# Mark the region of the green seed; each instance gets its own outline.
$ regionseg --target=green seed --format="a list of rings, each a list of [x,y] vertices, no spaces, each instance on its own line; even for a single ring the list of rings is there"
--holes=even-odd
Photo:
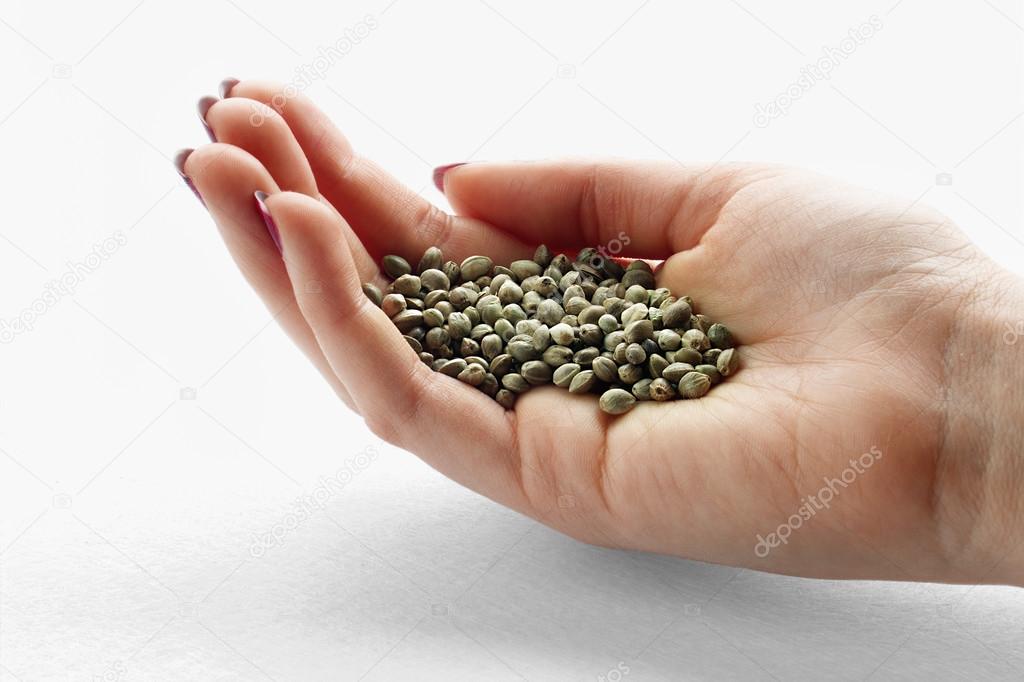
[[[477,255],[466,258],[462,263],[460,267],[461,276],[463,280],[475,280],[485,276],[492,270],[493,262],[491,258]]]
[[[495,399],[501,406],[507,410],[513,409],[516,399],[516,393],[506,389],[499,389],[495,395]]]
[[[713,386],[721,382],[721,376],[715,365],[701,364],[694,367],[695,371],[700,372],[708,376],[712,386]]]
[[[718,358],[716,367],[721,376],[727,377],[734,373],[738,366],[738,355],[735,349],[731,348],[723,351]]]
[[[708,349],[710,345],[708,338],[703,331],[696,329],[691,329],[682,334],[682,341],[684,345],[697,351],[702,352]]]
[[[669,400],[675,397],[676,393],[670,382],[663,378],[657,378],[652,381],[649,388],[651,398],[656,401],[660,402]]]
[[[529,277],[541,275],[543,270],[541,265],[532,260],[519,260],[511,262],[509,268],[521,282]]]
[[[572,344],[575,339],[575,333],[573,327],[565,323],[559,323],[550,328],[550,338],[552,342],[559,345],[568,346]]]
[[[592,369],[597,378],[607,383],[615,382],[618,378],[617,367],[613,360],[603,357],[596,357],[592,363]]]
[[[423,321],[426,326],[431,327],[439,327],[445,323],[445,317],[441,311],[435,308],[429,308],[423,312]]]
[[[613,388],[604,392],[599,399],[599,405],[601,410],[608,414],[617,415],[627,412],[634,407],[637,401],[635,397],[630,393],[624,390],[617,388]]]
[[[694,368],[691,364],[679,362],[675,362],[670,364],[662,370],[661,377],[673,383],[678,382],[688,373],[694,372]]]
[[[687,363],[691,365],[701,364],[703,359],[702,355],[699,351],[689,348],[681,348],[676,351],[673,361]]]
[[[422,312],[415,310],[403,310],[394,316],[392,320],[396,327],[404,333],[408,332],[414,328],[420,326],[423,321],[423,316]]]
[[[446,361],[437,371],[451,377],[458,377],[459,374],[469,366],[463,358],[455,358]]]
[[[537,309],[536,318],[542,323],[552,327],[561,322],[565,314],[564,310],[558,302],[552,299],[546,299],[539,304]]]
[[[422,286],[421,280],[417,275],[405,274],[397,278],[393,283],[394,291],[407,297],[419,297]]]
[[[699,372],[693,371],[687,373],[679,380],[677,388],[680,395],[686,398],[699,398],[706,394],[710,388],[711,384],[708,376]]]
[[[582,370],[572,378],[569,388],[570,393],[580,394],[590,392],[597,382],[597,378],[592,370]]]
[[[502,377],[510,372],[514,365],[514,358],[510,355],[504,353],[495,357],[491,360],[489,368],[492,374],[498,377]]]
[[[460,340],[465,337],[469,336],[473,326],[471,321],[465,313],[457,312],[453,312],[448,317],[448,330],[450,335],[453,340]]]
[[[689,304],[684,300],[678,300],[662,311],[662,322],[665,328],[681,328],[684,324],[688,324],[692,314],[692,310]]]
[[[449,279],[445,273],[437,269],[427,269],[419,276],[422,286],[429,291],[447,291],[450,287],[450,283]]]
[[[652,321],[648,319],[642,319],[629,323],[625,328],[625,339],[627,343],[638,343],[648,339],[652,338],[654,330]]]
[[[663,372],[670,364],[667,359],[661,355],[653,354],[648,357],[648,372],[652,378],[657,378],[661,377]]]
[[[724,350],[733,347],[733,341],[732,334],[726,326],[718,323],[714,323],[708,328],[707,335],[710,341],[711,345],[715,348]]]
[[[558,367],[554,370],[552,380],[555,385],[562,388],[568,388],[574,378],[581,370],[580,365],[573,363],[567,363]]]
[[[528,361],[522,365],[521,374],[526,381],[532,385],[539,385],[549,383],[552,378],[552,369],[548,365],[541,361]]]
[[[397,279],[402,276],[411,273],[411,267],[405,259],[396,255],[385,255],[382,260],[382,268],[387,275],[393,279]]]
[[[458,380],[473,386],[479,386],[484,380],[487,374],[485,369],[476,364],[466,366],[468,367],[458,374],[457,378]]]
[[[650,388],[653,379],[648,378],[644,378],[632,385],[630,391],[638,400],[643,401],[652,399]]]
[[[393,318],[407,308],[407,302],[405,297],[400,294],[388,294],[382,299],[381,308],[388,317]]]
[[[552,255],[549,249],[546,245],[542,244],[536,248],[533,258],[533,261],[538,264],[541,268],[545,268],[552,262]]]
[[[647,355],[643,347],[637,343],[630,343],[625,349],[624,353],[626,362],[635,365],[639,365],[645,362],[647,358]]]
[[[515,393],[522,393],[526,391],[530,388],[530,385],[523,376],[517,373],[510,373],[504,375],[501,379],[501,383],[504,388]]]
[[[431,246],[426,250],[421,258],[417,267],[417,272],[422,275],[425,271],[432,269],[437,270],[441,270],[444,262],[442,251],[436,246]]]
[[[377,306],[381,306],[383,298],[383,294],[377,286],[371,283],[364,283],[362,286],[363,293]]]
[[[618,367],[617,373],[619,380],[623,383],[630,385],[643,378],[644,370],[641,366],[626,364]]]

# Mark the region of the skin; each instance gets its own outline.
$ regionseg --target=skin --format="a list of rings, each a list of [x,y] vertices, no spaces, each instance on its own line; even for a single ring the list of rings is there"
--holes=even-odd
[[[455,216],[435,207],[363,157],[309,100],[270,82],[235,83],[204,117],[219,142],[195,150],[184,164],[245,277],[344,402],[382,438],[419,456],[451,479],[582,541],[803,576],[1024,584],[1024,510],[1018,493],[1024,480],[1021,347],[1005,333],[1024,317],[1024,287],[990,261],[946,217],[906,200],[887,198],[797,170],[761,165],[680,166],[642,162],[550,162],[469,164],[447,171],[442,182]],[[376,264],[389,252],[416,263],[426,247],[437,244],[452,261],[483,252],[499,263],[530,257],[539,242],[561,251],[624,244],[620,256],[658,260],[657,284],[695,299],[699,311],[728,325],[741,344],[741,370],[700,400],[641,404],[620,418],[601,414],[596,399],[547,386],[527,392],[508,413],[482,393],[425,367],[384,314],[360,293],[362,281],[386,284]],[[257,189],[271,194],[266,203],[283,242],[283,258],[269,236],[253,196]],[[374,355],[350,353],[357,346],[374,346]]]

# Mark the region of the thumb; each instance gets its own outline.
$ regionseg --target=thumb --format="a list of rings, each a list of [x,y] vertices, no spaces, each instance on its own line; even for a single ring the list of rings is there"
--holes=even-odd
[[[554,248],[573,250],[588,246],[605,246],[610,252],[620,245],[621,251],[609,255],[663,259],[696,245],[731,197],[762,174],[764,167],[747,164],[682,165],[673,163],[613,161],[543,161],[539,162],[456,164],[435,169],[435,181],[457,213],[485,221],[527,243],[545,243]]]

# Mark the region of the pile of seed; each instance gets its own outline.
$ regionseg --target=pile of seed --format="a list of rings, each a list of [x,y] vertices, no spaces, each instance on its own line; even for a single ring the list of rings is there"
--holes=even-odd
[[[374,284],[363,284],[364,293],[389,316],[421,359],[433,369],[475,387],[511,410],[518,395],[535,386],[552,384],[575,393],[600,393],[599,408],[610,414],[623,414],[640,401],[699,397],[736,370],[738,358],[729,329],[695,312],[693,300],[656,286],[654,274],[646,261],[634,260],[626,267],[588,247],[573,260],[563,254],[554,255],[542,244],[531,260],[518,260],[503,268],[485,256],[472,256],[459,263],[444,260],[440,248],[429,247],[415,268],[401,257],[392,255],[382,258],[383,271],[393,280],[384,293]]]

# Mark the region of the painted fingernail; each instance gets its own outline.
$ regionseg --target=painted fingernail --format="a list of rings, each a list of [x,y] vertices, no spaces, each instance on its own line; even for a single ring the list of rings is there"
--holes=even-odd
[[[218,98],[210,96],[205,96],[198,101],[197,107],[199,117],[212,142],[217,142],[217,139],[212,129],[206,121],[206,116],[210,108],[219,101]]]
[[[219,93],[221,98],[225,99],[230,97],[231,89],[240,82],[238,79],[232,78],[226,78],[219,84]]]
[[[278,229],[275,222],[266,205],[267,194],[262,191],[256,191],[254,195],[257,203],[257,206],[264,220],[267,230],[278,249],[279,252],[283,254],[283,250]]]
[[[174,164],[179,174],[185,183],[198,199],[203,206],[206,207],[205,202],[191,179],[185,172],[185,162],[194,150],[187,148],[177,152],[174,158]]]
[[[438,190],[444,193],[444,177],[449,171],[457,167],[465,165],[470,162],[460,162],[436,167],[433,171],[433,181]]]

